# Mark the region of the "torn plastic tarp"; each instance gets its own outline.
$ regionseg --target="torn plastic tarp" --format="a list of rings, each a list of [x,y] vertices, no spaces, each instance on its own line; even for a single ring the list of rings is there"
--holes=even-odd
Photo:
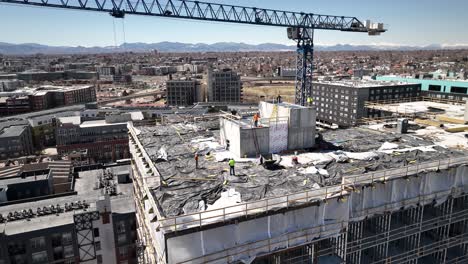
[[[166,161],[168,160],[168,156],[166,151],[164,147],[161,147],[158,151],[158,155],[156,159],[156,162],[161,161]]]

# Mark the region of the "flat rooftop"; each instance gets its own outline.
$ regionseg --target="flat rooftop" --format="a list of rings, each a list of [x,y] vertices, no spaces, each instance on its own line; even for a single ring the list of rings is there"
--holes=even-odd
[[[75,190],[77,194],[46,199],[23,203],[19,203],[0,206],[0,214],[5,218],[9,212],[19,212],[31,209],[35,214],[38,207],[41,208],[59,205],[63,209],[68,204],[86,201],[89,205],[88,211],[94,210],[96,201],[103,196],[102,189],[96,189],[97,177],[103,174],[103,169],[79,172],[79,176],[75,182]],[[52,214],[41,216],[36,216],[27,220],[25,219],[6,222],[1,224],[0,232],[4,232],[9,235],[43,229],[53,226],[59,226],[73,223],[73,215],[79,213],[86,211],[77,207],[76,209],[56,214]],[[135,211],[132,190],[132,183],[120,184],[117,184],[117,196],[111,196],[112,213],[122,213],[120,214],[130,213]],[[130,167],[127,165],[107,168],[115,175],[122,171],[129,171]]]
[[[47,180],[49,177],[49,173],[40,173],[36,175],[34,175],[23,177],[19,176],[10,178],[0,178],[0,186],[6,186],[14,184],[19,184],[23,183],[40,181]]]
[[[6,127],[1,130],[0,131],[0,138],[17,137],[21,135],[26,129],[26,125],[22,125],[18,126],[17,125],[13,125],[13,126]]]
[[[388,112],[404,114],[421,114],[425,113],[438,114],[442,114],[452,118],[458,118],[463,119],[464,117],[465,105],[455,104],[448,104],[440,102],[430,101],[424,101],[420,101],[406,102],[402,102],[388,103],[376,101],[377,102],[371,102],[372,109],[382,110]]]
[[[358,88],[363,88],[382,87],[394,86],[409,85],[419,85],[417,84],[408,82],[396,81],[387,81],[367,80],[342,80],[338,81],[323,81],[313,82],[320,84],[320,83],[325,84],[339,86]]]
[[[271,170],[259,165],[258,159],[236,159],[236,176],[230,176],[227,160],[235,156],[219,144],[219,120],[193,123],[182,123],[171,125],[144,126],[135,128],[140,142],[161,176],[162,187],[152,189],[152,194],[157,202],[163,216],[168,217],[225,207],[243,202],[255,201],[265,198],[274,197],[341,184],[343,176],[347,176],[394,168],[445,158],[464,156],[463,150],[448,147],[440,143],[434,143],[430,138],[416,133],[423,128],[413,124],[409,134],[397,134],[395,129],[375,129],[371,127],[362,127],[324,131],[316,141],[317,149],[309,150],[298,150],[298,165],[293,165],[291,152],[279,153],[280,159]],[[199,152],[199,169],[195,168],[194,152]]]
[[[81,123],[80,127],[83,128],[94,127],[107,126],[111,126],[122,125],[126,124],[126,122],[114,123],[109,123],[105,121],[107,120],[96,120],[92,121],[86,121],[82,123]]]

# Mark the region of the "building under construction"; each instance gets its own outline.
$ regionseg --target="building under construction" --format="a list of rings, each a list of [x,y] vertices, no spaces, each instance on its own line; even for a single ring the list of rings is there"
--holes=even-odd
[[[144,247],[138,258],[144,263],[468,263],[468,178],[465,130],[459,125],[434,126],[409,120],[370,122],[358,127],[317,132],[315,125],[315,108],[284,104],[261,103],[259,107],[260,119],[257,127],[246,113],[228,114],[209,117],[191,117],[182,122],[129,128],[139,240]],[[230,175],[227,161],[232,158],[236,160],[235,175]],[[460,127],[455,131],[447,131],[447,127]],[[199,158],[197,163],[194,158],[196,153]]]

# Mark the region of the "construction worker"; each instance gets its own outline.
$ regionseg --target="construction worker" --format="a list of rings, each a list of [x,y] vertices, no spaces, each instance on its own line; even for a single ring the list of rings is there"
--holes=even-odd
[[[198,164],[199,166],[198,160],[199,162],[199,157],[198,153],[195,153],[194,159],[195,159],[196,170],[197,169],[199,168]]]
[[[277,102],[278,104],[281,103],[281,95],[278,95],[277,98]]]
[[[313,101],[312,97],[307,97],[307,102],[308,106],[312,106]]]
[[[258,121],[260,117],[259,113],[255,113],[253,117],[254,125],[256,127],[258,127]]]
[[[230,175],[235,175],[235,161],[232,157],[229,161],[230,173]]]
[[[295,152],[293,157],[292,158],[292,163],[294,166],[299,164],[297,154],[297,152]]]

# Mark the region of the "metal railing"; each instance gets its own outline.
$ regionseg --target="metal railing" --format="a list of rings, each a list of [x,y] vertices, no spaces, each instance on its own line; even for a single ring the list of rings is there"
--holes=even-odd
[[[431,102],[449,104],[464,105],[467,103],[464,101],[454,100],[438,98],[430,97],[421,96],[417,97],[402,98],[396,99],[379,100],[373,101],[366,101],[365,104],[371,103],[374,104],[382,105],[387,104],[396,104],[400,103],[417,102],[422,101],[427,102]]]
[[[299,244],[311,243],[328,238],[331,233],[336,234],[342,233],[348,226],[351,220],[325,224],[298,230],[283,236],[264,239],[224,249],[223,251],[204,255],[200,257],[196,257],[179,263],[201,263],[214,262],[222,260],[226,260],[226,263],[232,257],[236,255],[241,255],[247,253],[253,253],[262,249],[266,252],[270,253],[279,249],[286,249],[292,247],[300,246],[293,243],[296,241],[303,241]],[[360,245],[366,241],[370,237],[366,237],[357,241],[361,243],[357,246],[347,245],[345,246],[350,248],[347,250],[347,254],[361,251],[368,247],[364,244],[362,249]],[[466,209],[461,211],[455,212],[450,216],[451,218],[450,224],[462,220],[461,218],[465,217],[468,211]],[[449,216],[445,215],[435,219],[430,219],[426,221],[415,223],[415,225],[423,226],[427,226],[440,220],[443,220]],[[401,237],[400,238],[404,237],[406,233],[410,232],[411,226],[407,228],[405,227],[394,229],[389,232],[393,237],[395,232],[399,233]],[[422,201],[433,201],[429,194],[422,197]],[[370,247],[375,246],[381,242],[375,240]],[[388,243],[387,238],[380,243]],[[397,204],[395,203],[389,203],[388,205]],[[407,234],[409,237],[411,234]]]
[[[245,217],[253,214],[264,213],[276,208],[285,208],[292,207],[318,201],[324,201],[331,198],[342,198],[359,185],[376,183],[407,176],[430,170],[443,170],[457,165],[468,164],[468,156],[464,156],[449,159],[432,161],[404,167],[378,171],[370,173],[347,176],[343,176],[341,185],[328,186],[320,189],[290,194],[284,196],[267,198],[260,200],[242,203],[237,205],[228,206],[223,208],[188,214],[160,219],[161,229],[174,232],[189,228],[200,227],[217,222],[221,222],[239,217]]]

